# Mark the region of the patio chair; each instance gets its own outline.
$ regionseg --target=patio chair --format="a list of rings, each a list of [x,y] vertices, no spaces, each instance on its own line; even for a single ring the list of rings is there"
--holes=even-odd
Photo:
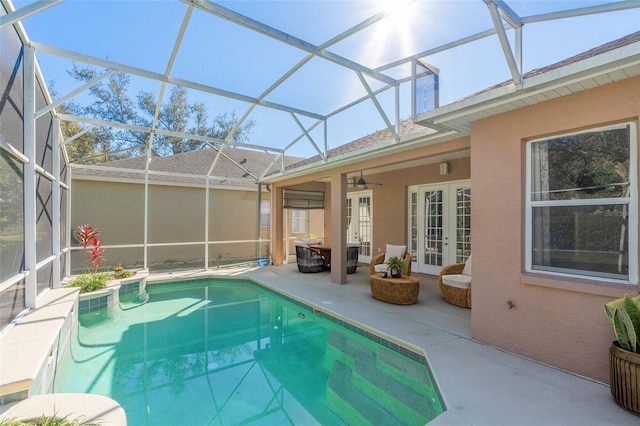
[[[370,274],[386,272],[388,259],[395,256],[399,257],[403,257],[407,266],[403,269],[402,274],[407,276],[411,276],[411,263],[412,257],[406,250],[406,245],[391,245],[387,244],[385,252],[377,255],[372,258],[370,262]]]
[[[299,271],[305,273],[310,273],[321,272],[325,270],[324,267],[325,262],[324,257],[318,251],[311,249],[304,241],[295,241],[294,243],[296,250],[296,260]]]
[[[439,275],[439,287],[443,298],[450,304],[467,308],[471,308],[471,256],[469,256],[466,262],[462,262],[453,264],[443,267]]]
[[[357,268],[359,251],[360,247],[360,242],[353,242],[351,243],[347,243],[347,258],[346,273],[349,274],[355,273]]]

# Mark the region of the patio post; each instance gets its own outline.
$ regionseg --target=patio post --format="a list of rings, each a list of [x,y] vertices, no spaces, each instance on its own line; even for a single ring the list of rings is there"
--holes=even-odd
[[[270,244],[270,248],[272,256],[273,265],[283,265],[283,246],[284,228],[283,219],[284,215],[283,204],[283,195],[282,187],[272,183],[271,188],[271,224],[270,233],[271,239]]]
[[[331,202],[331,282],[338,284],[347,284],[346,265],[347,261],[346,257],[346,227],[347,229],[346,213],[347,175],[338,171],[332,173],[331,178],[330,196]]]

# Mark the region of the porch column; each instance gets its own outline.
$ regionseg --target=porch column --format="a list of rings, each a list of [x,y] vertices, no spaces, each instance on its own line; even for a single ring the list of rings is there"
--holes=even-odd
[[[346,174],[338,172],[333,172],[331,176],[331,243],[331,282],[338,284],[347,284],[346,265],[347,261],[346,240],[346,231],[347,227],[346,214],[346,204],[347,182]]]
[[[283,245],[284,231],[283,218],[284,214],[283,209],[283,200],[282,187],[272,184],[271,187],[271,223],[270,248],[272,259],[274,265],[283,265]]]

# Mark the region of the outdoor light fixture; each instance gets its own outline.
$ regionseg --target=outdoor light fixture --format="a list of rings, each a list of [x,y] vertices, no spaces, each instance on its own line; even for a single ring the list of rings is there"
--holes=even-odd
[[[450,165],[446,162],[442,163],[441,162],[439,168],[440,172],[440,175],[448,175],[450,171],[449,166]]]

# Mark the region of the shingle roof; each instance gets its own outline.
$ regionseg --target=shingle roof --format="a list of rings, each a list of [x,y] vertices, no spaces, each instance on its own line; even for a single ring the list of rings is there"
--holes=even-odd
[[[149,171],[177,174],[182,176],[153,174],[149,174],[150,181],[201,185],[205,185],[205,179],[219,151],[213,148],[206,148],[201,150],[160,157],[152,157],[149,166]],[[273,165],[272,156],[268,153],[236,148],[225,148],[218,160],[211,175],[223,178],[211,180],[211,184],[218,185],[246,187],[254,184],[250,174],[260,177],[268,167]],[[144,171],[146,163],[147,156],[112,161],[95,166],[90,169],[84,168],[76,168],[72,171],[74,175],[140,180],[144,178],[143,174],[134,170]],[[285,157],[285,164],[301,161],[300,157]],[[124,170],[108,170],[103,167],[133,170],[129,173]],[[227,179],[243,179],[247,182],[232,181]],[[234,162],[239,164],[246,170],[240,169]],[[183,175],[195,175],[193,177]]]
[[[610,51],[633,43],[640,42],[640,31],[638,31],[589,50],[544,67],[538,68],[525,73],[522,76],[523,80],[552,71],[561,67],[582,61]],[[513,83],[513,80],[508,80],[487,88],[452,103],[456,103],[461,101],[478,95],[496,88],[505,86]]]
[[[378,145],[393,140],[393,136],[390,130],[386,128],[368,135],[334,148],[327,151],[327,158],[332,158],[352,152]],[[400,135],[403,136],[414,134],[425,131],[426,127],[416,123],[409,119],[400,122]],[[293,163],[289,166],[287,166],[287,170],[298,168],[318,161],[322,158],[318,155]]]
[[[612,50],[640,41],[640,31],[639,31],[594,48],[558,62],[547,66],[535,69],[523,74],[523,79],[546,73],[558,68],[587,59]],[[383,129],[328,151],[327,157],[330,158],[384,143],[392,141],[392,133],[387,129]],[[401,135],[405,137],[411,135],[417,136],[417,133],[424,132],[425,127],[408,119],[401,122]],[[509,84],[513,84],[513,80],[508,80],[498,84],[451,103],[452,105],[496,88],[505,86]],[[291,165],[287,169],[294,169],[320,160],[320,156],[316,156]]]

